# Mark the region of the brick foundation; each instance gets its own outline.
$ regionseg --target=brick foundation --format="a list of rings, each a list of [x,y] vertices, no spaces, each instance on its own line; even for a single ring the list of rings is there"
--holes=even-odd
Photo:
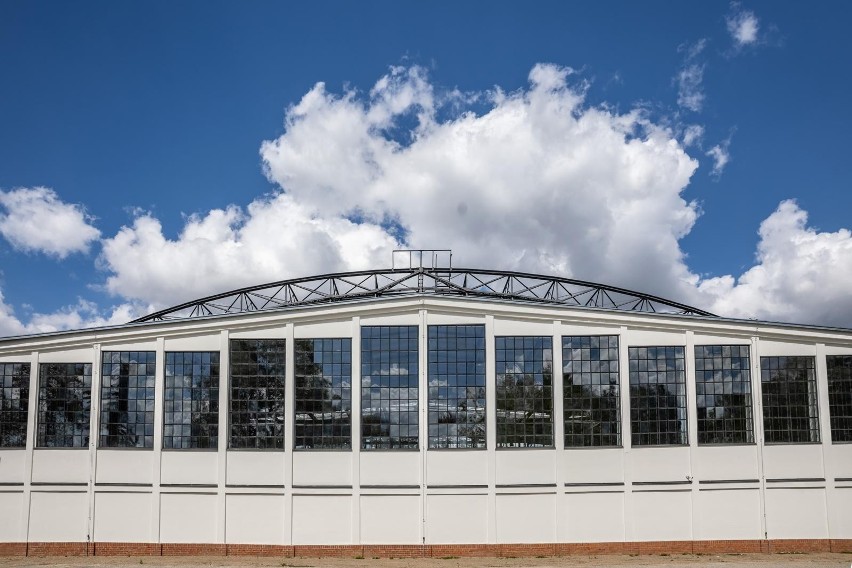
[[[852,539],[787,539],[781,540],[648,541],[644,542],[493,544],[395,545],[260,545],[238,544],[164,543],[126,543],[108,542],[90,543],[56,542],[0,543],[0,556],[233,556],[374,558],[518,557],[624,554],[636,555],[746,553],[814,553],[821,552],[852,553]]]

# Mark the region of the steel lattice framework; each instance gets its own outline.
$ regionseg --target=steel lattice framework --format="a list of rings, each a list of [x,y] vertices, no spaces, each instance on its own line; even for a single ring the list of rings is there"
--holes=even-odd
[[[714,317],[711,313],[670,300],[621,288],[572,279],[515,272],[456,268],[416,268],[376,270],[330,274],[287,280],[230,291],[187,302],[137,319],[132,323],[187,319],[201,317],[267,311],[307,305],[324,304],[373,298],[424,295],[478,297],[546,304],[652,313],[668,313]]]

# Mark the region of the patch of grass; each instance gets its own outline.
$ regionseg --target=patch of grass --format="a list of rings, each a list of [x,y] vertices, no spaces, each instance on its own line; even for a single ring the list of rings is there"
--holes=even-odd
[[[457,556],[443,556],[445,557],[440,557],[441,560],[452,560],[460,558]]]
[[[354,557],[354,559],[361,560],[365,559],[363,555],[358,555]]]

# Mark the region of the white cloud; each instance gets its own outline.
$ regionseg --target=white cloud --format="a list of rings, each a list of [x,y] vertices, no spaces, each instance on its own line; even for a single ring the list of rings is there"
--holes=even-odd
[[[691,125],[688,125],[684,130],[682,137],[682,143],[685,148],[693,146],[701,147],[703,140],[705,130],[703,126],[695,124]]]
[[[709,156],[713,161],[713,165],[711,171],[711,175],[717,179],[721,176],[725,168],[731,159],[729,147],[730,147],[731,138],[730,137],[715,145],[707,151],[705,155]]]
[[[53,190],[43,187],[19,188],[6,192],[0,190],[0,206],[5,211],[0,213],[0,232],[15,249],[27,252],[40,252],[63,259],[71,253],[88,251],[90,244],[99,238],[100,232],[90,224],[91,219],[82,206],[63,202]]]
[[[743,10],[737,2],[732,5],[732,13],[726,17],[726,23],[728,31],[737,49],[754,44],[758,41],[759,27],[759,20],[753,12],[747,10]]]
[[[792,200],[786,200],[760,225],[756,264],[739,277],[725,276],[708,279],[701,283],[699,289],[711,311],[734,317],[754,317],[758,319],[816,323],[849,328],[852,320],[852,297],[849,293],[849,283],[852,279],[852,235],[848,229],[841,229],[836,232],[820,232],[807,225],[807,213]]]
[[[5,302],[2,290],[0,290],[0,337],[53,332],[68,329],[80,329],[124,324],[150,311],[150,307],[132,303],[124,303],[114,306],[107,310],[103,310],[93,302],[80,299],[73,305],[66,306],[52,313],[36,313],[29,315],[27,322],[20,319],[14,312],[14,308]]]
[[[702,110],[705,99],[703,88],[703,81],[705,65],[696,61],[705,48],[707,42],[705,38],[693,44],[683,44],[677,50],[685,54],[682,66],[675,77],[675,82],[678,88],[677,104],[681,107],[697,113]]]

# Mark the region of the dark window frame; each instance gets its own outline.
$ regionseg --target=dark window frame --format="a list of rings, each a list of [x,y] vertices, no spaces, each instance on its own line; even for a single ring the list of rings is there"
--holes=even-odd
[[[455,325],[429,325],[427,332],[427,365],[428,449],[485,449],[487,444],[486,375],[485,324],[459,324]]]
[[[764,444],[769,445],[798,444],[817,444],[821,442],[818,388],[816,374],[816,361],[814,356],[769,356],[760,358]],[[789,399],[803,395],[810,400],[803,403],[791,404]],[[807,416],[802,416],[805,407]]]
[[[694,350],[695,362],[694,366],[696,410],[698,445],[749,445],[755,443],[754,428],[754,407],[752,387],[750,346],[741,344],[727,344],[723,345],[695,345]],[[738,395],[742,397],[738,403],[736,399]],[[722,416],[718,416],[721,409]]]
[[[495,336],[495,366],[496,382],[495,397],[496,419],[496,449],[555,449],[553,374],[553,336]],[[516,420],[512,421],[507,417],[511,414]],[[522,412],[522,421],[517,420]]]
[[[0,364],[0,448],[5,449],[26,448],[29,410],[29,397],[31,374],[31,364],[27,362],[6,362]]]
[[[629,346],[628,350],[630,409],[631,447],[684,447],[689,445],[685,346]],[[645,393],[640,392],[643,386],[648,386]],[[668,389],[672,386],[676,387],[673,393]],[[642,425],[652,425],[656,428],[645,427]]]
[[[219,404],[221,361],[219,351],[167,351],[165,355],[163,401],[163,432],[162,449],[166,451],[200,450],[209,451],[218,451],[220,405]],[[188,415],[188,423],[177,417]],[[181,429],[181,434],[175,434],[177,428]],[[189,434],[183,432],[188,428]],[[189,409],[185,408],[188,402]]]
[[[35,448],[62,448],[87,449],[90,443],[91,429],[92,363],[39,363],[36,436]],[[47,417],[62,417],[74,419],[70,421],[47,420]],[[69,425],[68,432],[59,432],[61,425]],[[58,395],[49,398],[45,395],[50,389]],[[76,383],[68,385],[72,380]]]
[[[611,447],[622,447],[622,430],[620,372],[620,337],[616,335],[592,335],[588,336],[562,336],[562,351],[564,448]],[[577,415],[581,421],[580,427],[570,426],[577,423]],[[591,431],[597,423],[598,432]],[[578,378],[579,383],[572,378]]]
[[[361,326],[361,451],[412,451],[420,449],[419,414],[419,326],[395,325],[391,326]],[[375,397],[379,406],[372,406]],[[395,402],[398,409],[392,409]],[[403,436],[403,430],[410,434]],[[410,435],[412,428],[415,435]]]
[[[287,376],[286,339],[235,338],[229,340],[228,429],[228,450],[285,451]],[[266,424],[258,426],[258,419],[264,420]],[[260,398],[261,393],[266,393],[265,398]],[[244,349],[234,349],[239,346]]]
[[[294,403],[294,451],[352,451],[352,337],[335,338],[304,338],[295,340],[294,363],[295,396]],[[305,422],[301,426],[298,418],[305,415]]]
[[[852,355],[828,355],[826,359],[827,377],[828,381],[829,411],[832,443],[852,443]]]
[[[98,448],[145,449],[153,449],[156,370],[156,351],[102,351],[101,368],[98,443]]]

